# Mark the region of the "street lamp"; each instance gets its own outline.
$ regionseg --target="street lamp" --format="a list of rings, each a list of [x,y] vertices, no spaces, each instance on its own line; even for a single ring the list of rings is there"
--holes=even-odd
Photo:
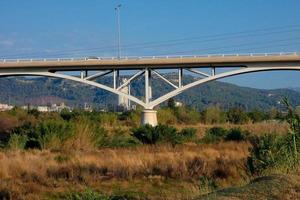
[[[115,9],[117,17],[117,22],[118,38],[118,59],[122,58],[121,57],[121,40],[120,25],[120,12],[121,4],[120,4],[116,6]]]

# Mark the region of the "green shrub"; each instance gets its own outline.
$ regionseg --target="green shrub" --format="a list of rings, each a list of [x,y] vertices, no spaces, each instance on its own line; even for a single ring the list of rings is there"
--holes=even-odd
[[[64,197],[64,199],[69,200],[110,200],[110,198],[108,197],[106,197],[98,193],[93,191],[93,190],[88,189],[81,193],[77,192],[71,192]]]
[[[145,195],[133,193],[116,195],[106,196],[94,191],[90,189],[88,189],[82,192],[71,192],[63,197],[63,199],[70,200],[132,200],[143,199],[147,199],[145,196]],[[137,196],[138,196],[138,198],[134,197]]]
[[[177,122],[177,118],[175,114],[174,115],[174,110],[170,108],[161,108],[163,109],[159,109],[157,115],[158,121],[163,124],[176,124]]]
[[[179,133],[179,135],[183,138],[181,139],[185,142],[190,142],[195,140],[196,138],[196,136],[197,130],[193,128],[186,128],[182,129]]]
[[[173,126],[163,125],[159,125],[155,127],[153,131],[158,134],[159,137],[158,140],[160,143],[172,143],[170,144],[174,145],[182,143],[182,138],[177,132],[176,128],[172,127]]]
[[[25,149],[39,149],[41,150],[42,148],[41,143],[37,140],[33,138],[29,139],[28,139],[27,143],[26,141]]]
[[[286,119],[289,124],[290,128],[287,135],[278,136],[272,135],[265,135],[261,137],[252,137],[251,139],[252,149],[249,157],[247,163],[248,168],[251,173],[255,174],[259,174],[267,170],[275,169],[281,172],[288,172],[295,169],[299,166],[300,159],[298,153],[298,148],[300,145],[300,115],[295,108],[293,108],[288,102],[285,98],[283,102],[287,106],[287,111]]]
[[[213,178],[205,176],[201,176],[203,177],[200,177],[199,184],[199,190],[203,193],[208,193],[213,191],[217,189],[218,187],[215,180]]]
[[[247,139],[250,133],[241,131],[239,128],[234,128],[227,130],[223,128],[219,127],[214,127],[207,130],[204,136],[201,140],[201,142],[206,143],[216,143],[222,141],[243,141]]]
[[[248,117],[246,112],[245,112],[240,108],[234,108],[230,109],[227,113],[227,118],[229,122],[236,124],[241,124],[249,122],[249,117]]]
[[[36,109],[30,109],[29,111],[28,109],[28,114],[34,116],[36,118],[38,118],[40,116],[40,112]]]
[[[200,113],[194,109],[193,108],[183,107],[179,107],[174,110],[175,112],[175,114],[179,123],[188,124],[195,124],[199,122],[200,120]]]
[[[253,111],[248,113],[249,118],[253,121],[251,122],[257,123],[255,122],[260,122],[268,118],[267,114],[259,110],[256,109],[254,110]]]
[[[227,133],[227,130],[223,128],[219,127],[215,127],[208,129],[205,134],[201,141],[204,143],[215,143],[219,142],[224,139]]]
[[[60,155],[55,156],[54,159],[55,160],[59,163],[62,163],[70,161],[71,159],[69,155],[60,154]]]
[[[133,111],[128,111],[124,112],[120,115],[118,119],[125,122],[125,125],[133,127],[138,127],[140,125],[141,117],[141,110],[137,110]]]
[[[210,106],[203,112],[202,121],[206,124],[217,124],[226,122],[226,117],[225,113],[221,111],[221,109],[217,106]]]
[[[264,135],[260,137],[254,136],[250,138],[250,141],[252,145],[252,149],[251,150],[250,155],[247,160],[247,166],[249,170],[252,174],[259,174],[268,168],[273,168],[276,164],[278,154],[277,141],[279,137],[280,136],[272,135]]]
[[[73,118],[75,117],[75,113],[70,111],[67,109],[63,109],[60,113],[60,115],[64,120],[69,121]]]
[[[39,136],[36,138],[40,143],[42,148],[59,148],[62,143],[69,137],[72,132],[73,128],[71,123],[60,120],[46,120],[37,125],[36,132]]]
[[[90,120],[89,117],[85,116],[80,116],[70,122],[72,130],[70,134],[65,138],[62,139],[66,142],[64,142],[64,147],[67,148],[72,148],[78,150],[94,150],[99,147],[106,146],[108,139],[108,135],[106,130],[102,127],[101,127],[99,123],[96,123]]]
[[[100,124],[110,126],[114,126],[116,125],[118,121],[118,117],[116,113],[101,113],[100,112],[99,117]]]
[[[179,144],[183,142],[183,136],[179,133],[177,132],[176,128],[175,128],[171,126],[159,124],[158,126],[153,127],[150,125],[141,126],[138,128],[132,130],[132,136],[136,138],[144,144],[149,144],[166,143],[170,143],[173,145]]]
[[[13,149],[24,149],[28,140],[28,139],[27,135],[22,134],[20,135],[16,134],[12,134],[9,139],[8,144],[8,148]]]
[[[230,129],[229,132],[228,130],[225,137],[224,138],[225,141],[242,141],[246,140],[246,139],[249,134],[247,132],[245,133],[242,132],[240,128],[232,128],[234,129]]]
[[[140,142],[130,135],[129,135],[120,129],[117,129],[113,135],[108,138],[107,138],[106,142],[107,143],[102,146],[111,147],[132,147],[136,146],[140,144]]]
[[[146,124],[146,125],[138,127],[138,128],[132,130],[132,136],[136,138],[144,144],[155,144],[157,143],[159,139],[159,135],[158,132],[155,131],[155,128],[150,125]]]

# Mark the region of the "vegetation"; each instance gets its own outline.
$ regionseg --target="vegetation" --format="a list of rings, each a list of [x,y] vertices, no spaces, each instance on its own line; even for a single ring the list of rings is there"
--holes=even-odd
[[[207,130],[206,134],[204,136],[201,140],[201,142],[206,143],[215,143],[223,141],[234,141],[238,142],[241,141],[245,141],[250,133],[246,131],[242,131],[242,130],[238,128],[234,128],[227,130],[221,127],[214,127],[212,128]]]
[[[211,106],[200,112],[190,107],[176,107],[172,99],[166,107],[158,109],[159,119],[162,123],[155,127],[148,125],[142,126],[138,125],[140,110],[120,113],[95,111],[91,112],[76,110],[72,111],[64,110],[59,113],[41,113],[36,110],[24,110],[17,108],[0,114],[0,199],[67,199],[71,200],[110,199],[193,199],[201,195],[212,193],[202,198],[236,195],[238,191],[254,191],[248,188],[274,183],[269,181],[260,181],[259,177],[276,173],[293,175],[299,171],[300,121],[300,113],[286,101],[286,113],[273,109],[266,111],[255,110],[247,111],[239,107],[223,111],[220,106]],[[276,188],[278,179],[276,175],[274,180]],[[222,190],[233,186],[232,190]],[[294,184],[285,183],[291,188]],[[277,175],[281,177],[286,175]]]
[[[248,168],[252,174],[261,174],[267,171],[274,171],[287,172],[295,170],[298,166],[299,162],[298,149],[299,144],[300,146],[300,115],[295,109],[291,107],[287,100],[283,100],[288,109],[288,114],[286,115],[286,119],[290,126],[289,132],[285,135],[266,135],[259,137],[252,137],[251,141],[253,148],[252,148],[250,157],[248,159]]]
[[[196,130],[192,128],[187,129],[183,129],[179,132],[177,132],[176,128],[167,125],[163,125],[159,124],[158,126],[154,127],[150,125],[141,126],[141,127],[132,130],[133,134],[133,136],[143,143],[144,144],[148,144],[169,143],[173,145],[180,144],[181,144],[185,142],[190,141],[196,138]]]

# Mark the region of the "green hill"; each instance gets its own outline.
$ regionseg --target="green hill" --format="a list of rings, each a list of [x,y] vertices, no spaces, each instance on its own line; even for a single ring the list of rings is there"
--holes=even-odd
[[[48,104],[64,102],[71,106],[78,107],[83,106],[85,102],[96,107],[105,107],[115,105],[117,100],[115,95],[100,89],[74,82],[58,79],[14,77],[0,78],[0,102],[5,103],[9,102],[14,105],[40,104]],[[287,97],[293,105],[300,105],[300,93],[291,89],[262,90],[239,86],[222,82],[211,82],[189,90],[176,97],[175,99],[200,110],[210,105],[218,105],[225,109],[232,107],[241,107],[250,110],[256,108],[265,110],[274,107],[281,108],[280,100],[284,97]],[[154,98],[166,93],[172,89],[155,76],[152,82]],[[144,84],[142,79],[132,83],[132,94],[138,97],[143,96],[143,92]],[[100,83],[111,84],[110,77],[104,77]],[[186,82],[191,82],[194,77],[189,76],[185,77]],[[172,78],[172,74],[167,75]]]

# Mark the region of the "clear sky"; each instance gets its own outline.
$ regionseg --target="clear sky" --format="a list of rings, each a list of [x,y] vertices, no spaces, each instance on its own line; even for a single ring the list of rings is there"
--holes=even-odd
[[[116,56],[117,36],[115,6],[121,3],[121,39],[123,56],[138,55],[189,55],[223,53],[287,52],[300,52],[300,0],[184,0],[97,0],[0,0],[0,58],[57,57],[94,56]],[[273,72],[250,74],[230,78],[225,80],[239,85],[262,88],[300,87],[300,72],[284,72]]]

